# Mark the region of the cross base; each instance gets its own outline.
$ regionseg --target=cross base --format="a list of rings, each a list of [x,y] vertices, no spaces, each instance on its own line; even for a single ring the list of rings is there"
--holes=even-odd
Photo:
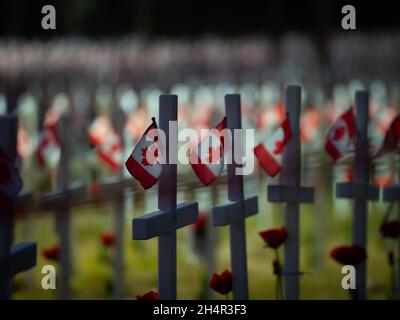
[[[37,259],[36,261],[37,251],[37,245],[34,243],[29,243],[24,242],[17,244],[13,245],[11,249],[11,268],[10,272],[11,272],[10,276],[14,276],[16,274],[26,270],[30,269],[36,265]]]
[[[224,226],[232,224],[235,222],[239,221],[256,214],[258,211],[258,196],[253,196],[255,197],[248,198],[241,201],[230,201],[227,203],[213,207],[212,211],[213,219],[213,226]]]
[[[196,223],[198,216],[198,203],[191,203],[185,202],[177,205],[176,209],[168,212],[161,210],[133,219],[132,224],[132,234],[134,240],[146,240],[191,224]]]
[[[397,184],[383,188],[383,201],[392,202],[399,202],[400,200],[400,184]]]
[[[282,203],[280,202],[293,203],[312,203],[314,200],[314,189],[311,187],[294,186],[278,185],[269,185],[267,188],[267,199],[269,202]]]
[[[370,200],[374,201],[379,199],[379,187],[372,185],[361,183],[348,182],[344,183],[336,183],[336,197],[341,198],[351,198],[359,200]]]

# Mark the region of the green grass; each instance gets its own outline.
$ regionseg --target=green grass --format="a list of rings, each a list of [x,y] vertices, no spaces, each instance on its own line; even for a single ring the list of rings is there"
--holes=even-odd
[[[351,243],[351,201],[334,201],[335,206],[329,196],[323,201],[319,200],[315,205],[303,205],[301,211],[301,270],[307,273],[301,277],[301,299],[348,299],[348,293],[341,288],[341,266],[328,257],[330,250],[337,245]],[[100,234],[104,231],[112,231],[112,215],[108,207],[83,206],[74,208],[72,216],[72,238],[74,267],[71,288],[73,299],[111,299],[112,295],[109,289],[112,281],[112,264],[109,259],[104,259],[105,254],[112,257],[112,249],[106,254],[100,243]],[[263,229],[282,225],[283,206],[267,203],[264,196],[259,198],[260,213],[246,220],[249,287],[251,299],[274,299],[275,278],[272,273],[273,251],[264,247],[258,232]],[[154,197],[147,200],[147,207],[141,206],[126,217],[124,243],[124,298],[130,299],[151,289],[157,289],[157,240],[137,241],[131,240],[131,218],[149,210],[155,209],[156,202]],[[52,263],[43,259],[40,253],[42,249],[58,242],[54,229],[54,216],[50,213],[39,213],[33,215],[30,219],[18,220],[16,224],[16,241],[28,240],[37,242],[39,250],[37,267],[14,278],[14,299],[57,299],[57,290],[42,290],[41,285],[41,269],[43,265]],[[386,259],[386,243],[379,237],[378,228],[386,208],[384,204],[373,204],[369,208],[368,241],[368,296],[372,299],[387,299],[389,295],[389,268]],[[184,228],[178,231],[178,299],[195,299],[203,296],[207,283],[204,260],[193,258],[188,239],[190,228]],[[217,233],[218,244],[215,248],[216,258],[215,273],[230,267],[229,242],[229,231],[227,227],[211,229]],[[208,208],[210,201],[201,193],[200,208]],[[223,202],[226,196],[222,190],[218,201]],[[212,294],[212,298],[226,298]],[[265,187],[258,193],[265,194]],[[184,199],[186,195],[181,193],[180,198]]]

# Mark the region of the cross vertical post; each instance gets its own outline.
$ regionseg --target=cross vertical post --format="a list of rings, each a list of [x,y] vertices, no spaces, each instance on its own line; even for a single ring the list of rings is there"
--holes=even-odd
[[[284,297],[288,300],[295,300],[299,299],[299,278],[300,274],[299,261],[299,237],[300,232],[299,213],[299,203],[310,203],[314,201],[314,188],[301,186],[301,152],[299,124],[301,105],[301,87],[297,85],[290,85],[286,88],[285,97],[285,107],[289,120],[291,129],[292,137],[285,147],[283,155],[282,172],[282,185],[272,185],[268,186],[267,195],[267,200],[271,202],[285,202],[284,217],[285,224],[288,234],[288,238],[285,244],[284,261]]]
[[[241,131],[242,127],[241,122],[241,103],[239,94],[227,94],[225,97],[225,109],[227,120],[227,127],[230,131],[231,135],[231,162],[227,165],[228,175],[228,203],[218,206],[213,207],[213,222],[214,226],[222,226],[229,225],[230,231],[230,240],[231,266],[233,277],[233,298],[237,300],[243,300],[248,299],[248,281],[247,264],[245,218],[258,213],[258,203],[257,196],[246,199],[244,198],[243,181],[243,177],[241,173],[236,171],[242,167],[242,164],[237,162],[237,156],[242,157],[242,136],[236,137],[235,132],[236,128]],[[235,142],[235,138],[240,138],[239,143]]]
[[[397,242],[397,260],[396,279],[395,298],[398,300],[400,300],[400,239],[398,239]],[[400,221],[400,201],[398,201],[398,207],[397,209],[398,213],[397,217]],[[397,183],[398,191],[398,195],[397,199],[400,199],[400,182],[398,185]]]
[[[397,219],[399,219],[400,221],[400,174],[398,183],[390,186],[386,187],[383,188],[383,201],[389,202],[393,203],[396,202],[398,206],[397,211],[398,209],[398,213]],[[394,294],[396,299],[400,300],[400,240],[397,240],[397,264],[394,264],[397,266],[396,271],[396,281],[395,290]]]
[[[57,175],[57,189],[44,195],[39,199],[41,209],[46,210],[54,210],[55,216],[55,228],[59,239],[60,253],[60,265],[61,269],[59,297],[64,300],[70,299],[70,281],[72,265],[71,244],[71,221],[70,208],[73,203],[78,203],[86,198],[86,187],[80,183],[70,184],[69,165],[69,144],[68,137],[69,125],[67,115],[62,115],[58,124],[58,130],[60,142],[60,148],[61,152]]]
[[[124,186],[124,167],[121,166],[118,176],[121,187],[112,199],[111,204],[114,218],[115,238],[115,251],[114,272],[113,293],[114,299],[122,299],[123,295],[124,267],[124,249],[123,242],[124,236],[125,203],[126,199],[126,189]],[[116,102],[114,98],[113,109],[113,121],[117,126],[120,131],[121,147],[124,151],[123,145],[124,145],[123,133],[124,123],[124,116],[121,109],[116,107]]]
[[[395,272],[395,280],[394,297],[396,300],[400,300],[400,258],[400,240],[397,240],[397,262],[395,262],[395,266],[397,266]],[[399,219],[400,221],[400,210],[398,207],[398,215],[397,219]],[[396,252],[395,255],[396,257]]]
[[[139,240],[143,240],[158,236],[158,282],[159,298],[163,300],[169,300],[176,299],[176,275],[177,269],[176,246],[176,229],[195,223],[198,216],[198,203],[187,203],[177,204],[177,161],[176,157],[177,151],[177,126],[172,126],[173,131],[170,131],[171,122],[177,121],[177,95],[161,95],[159,101],[159,129],[164,131],[166,141],[161,141],[165,145],[163,156],[165,161],[162,167],[162,172],[159,178],[158,199],[158,206],[160,210],[137,218],[133,219],[132,226],[133,239]]]
[[[114,282],[113,293],[114,299],[122,299],[123,295],[123,280],[124,276],[123,259],[123,253],[124,245],[123,247],[124,224],[124,198],[123,189],[118,196],[113,199],[111,204],[114,217],[115,233],[115,252],[114,273]]]
[[[0,300],[8,300],[11,296],[11,280],[12,276],[20,272],[30,269],[36,265],[36,258],[37,248],[35,243],[20,243],[12,246],[13,238],[13,234],[15,207],[15,203],[11,201],[5,201],[2,205],[0,213]],[[13,115],[0,116],[0,147],[7,155],[14,163],[16,155],[17,127],[17,117]]]
[[[368,167],[369,163],[368,158],[368,119],[369,115],[368,108],[369,101],[367,92],[357,92],[355,97],[357,134],[355,144],[355,156],[354,167],[355,183],[369,183],[369,172]],[[353,244],[359,245],[364,248],[366,248],[367,242],[367,201],[364,199],[357,199],[354,201],[353,234]],[[359,298],[366,299],[366,263],[364,262],[357,266],[356,267],[356,285],[359,296]]]
[[[300,87],[288,87],[286,93],[286,99],[285,106],[288,114],[292,132],[292,139],[288,144],[283,155],[283,183],[284,185],[293,186],[299,186],[301,182],[301,157],[299,127],[299,123],[301,103],[301,91]],[[284,260],[285,262],[285,295],[287,299],[299,299],[299,211],[299,207],[298,203],[287,203],[285,207],[285,213],[284,217],[287,230],[289,235],[285,248]]]
[[[213,221],[212,216],[212,212],[209,212],[207,222],[207,231],[206,246],[207,250],[206,255],[206,274],[208,279],[210,279],[215,270],[216,260],[216,252],[215,248],[218,243],[218,234],[212,228]],[[219,195],[219,190],[217,185],[213,184],[210,191],[210,198],[213,208],[217,203]],[[206,293],[206,299],[210,299],[213,291],[209,286]]]
[[[357,91],[355,95],[355,102],[356,114],[355,118],[356,124],[355,155],[353,167],[354,177],[353,182],[347,183],[337,183],[336,192],[337,197],[350,198],[354,198],[353,209],[353,244],[358,245],[366,249],[367,241],[367,224],[368,200],[379,200],[379,188],[369,184],[369,162],[368,139],[369,100],[369,95],[367,91]],[[366,299],[366,263],[363,262],[355,266],[356,272],[356,299]]]
[[[166,137],[165,146],[165,155],[166,163],[163,167],[159,182],[158,203],[159,209],[168,212],[167,214],[173,214],[172,210],[176,208],[177,196],[176,197],[177,183],[177,163],[170,163],[170,149],[177,150],[177,139],[170,139],[170,134],[176,136],[178,132],[169,132],[169,127],[170,121],[177,121],[177,96],[161,96],[159,108],[159,126],[160,130],[164,131]],[[165,299],[176,299],[176,231],[174,230],[160,235],[158,241],[158,255],[159,259],[158,268],[160,298]],[[169,145],[172,140],[174,145]]]
[[[70,211],[68,206],[61,206],[55,210],[56,224],[56,230],[59,236],[60,242],[60,248],[61,254],[60,258],[61,272],[61,289],[60,297],[63,299],[70,299],[70,290],[69,290],[71,271],[71,266],[70,229]],[[69,149],[67,137],[68,135],[68,120],[65,116],[61,116],[59,123],[59,131],[61,154],[58,172],[57,183],[58,187],[62,193],[66,193],[68,189],[69,183]]]
[[[247,264],[246,238],[245,223],[243,219],[230,224],[230,243],[232,272],[234,276],[233,278],[234,298],[237,299],[248,299],[248,287]],[[228,199],[231,201],[243,201],[244,197],[243,188],[243,176],[236,174],[235,170],[241,166],[237,164],[234,153],[242,155],[241,144],[239,146],[235,145],[234,138],[234,129],[241,129],[241,120],[240,95],[227,95],[225,98],[225,104],[227,120],[227,126],[232,134],[232,163],[228,165]]]
[[[113,284],[113,298],[118,300],[123,298],[123,273],[124,269],[123,264],[123,246],[124,224],[124,211],[125,191],[129,184],[130,180],[125,180],[122,175],[122,169],[119,173],[118,178],[114,177],[101,185],[101,191],[104,196],[110,199],[110,205],[112,212],[115,231],[115,257],[113,265],[113,271],[114,275]]]

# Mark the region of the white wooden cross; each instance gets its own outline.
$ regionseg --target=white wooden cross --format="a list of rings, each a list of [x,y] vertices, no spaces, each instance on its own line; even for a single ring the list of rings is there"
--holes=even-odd
[[[57,189],[41,197],[39,201],[41,209],[48,210],[54,210],[56,222],[56,231],[59,237],[61,254],[60,255],[61,278],[60,281],[60,298],[64,300],[70,298],[70,280],[72,264],[71,247],[71,234],[70,207],[74,204],[84,201],[87,197],[87,187],[80,183],[69,184],[69,151],[68,132],[69,128],[67,116],[62,116],[59,121],[59,125],[58,129],[60,140],[61,156],[58,171]]]
[[[124,169],[122,165],[116,176],[109,179],[101,185],[101,194],[110,200],[111,208],[113,216],[115,233],[115,257],[113,260],[113,295],[114,299],[123,299],[123,294],[124,271],[123,262],[124,259],[123,254],[124,250],[123,249],[125,206],[126,197],[125,193],[128,186],[133,186],[132,179],[124,179]],[[112,112],[113,116],[113,123],[115,127],[122,130],[123,126],[123,116],[122,111],[118,108],[116,108],[116,104],[114,100]],[[124,150],[123,145],[123,135],[121,131],[120,139],[121,137],[122,150]]]
[[[252,197],[245,199],[243,188],[243,175],[237,174],[237,169],[241,168],[243,164],[237,163],[234,154],[242,154],[243,143],[235,143],[234,129],[242,129],[241,122],[241,106],[239,94],[229,94],[225,96],[225,109],[227,120],[227,126],[231,133],[231,139],[230,148],[232,152],[231,162],[228,166],[228,203],[213,207],[213,226],[224,226],[229,225],[230,229],[230,240],[231,266],[233,277],[233,298],[239,300],[248,299],[247,255],[246,252],[246,242],[245,219],[257,213],[258,211],[258,200],[257,196]]]
[[[176,229],[195,223],[198,216],[198,203],[182,203],[177,205],[177,152],[170,153],[171,150],[177,150],[177,131],[170,132],[169,127],[170,121],[177,121],[177,95],[161,95],[159,99],[159,129],[163,130],[166,138],[165,144],[166,146],[164,155],[166,163],[162,165],[162,172],[159,178],[158,199],[158,206],[160,210],[134,219],[132,223],[133,239],[138,240],[144,240],[158,236],[158,287],[160,299],[176,299],[176,275],[177,271],[176,244]]]
[[[301,186],[301,151],[299,123],[301,104],[301,87],[296,85],[290,85],[286,88],[285,97],[285,108],[290,122],[292,137],[284,149],[282,168],[282,185],[269,185],[267,189],[267,200],[271,202],[282,202],[286,203],[284,216],[285,224],[288,234],[288,238],[285,244],[284,265],[284,298],[290,300],[295,300],[299,299],[299,278],[300,274],[299,263],[299,235],[300,231],[299,218],[299,203],[312,203],[314,200],[314,191],[312,187],[305,187]]]
[[[3,206],[0,211],[0,300],[10,299],[11,293],[11,277],[18,273],[30,269],[36,265],[36,260],[37,248],[35,243],[21,243],[13,245],[13,234],[15,207],[15,203],[10,203]],[[0,116],[0,147],[14,162],[16,155],[17,127],[17,116]]]
[[[395,202],[400,203],[400,183],[399,183],[383,188],[383,201],[390,202]],[[400,299],[400,260],[397,261],[396,279],[397,283],[396,284],[396,288],[395,295],[396,299]],[[398,250],[397,256],[399,260],[400,254],[400,240],[398,240],[398,247],[397,252]],[[400,219],[400,207],[398,210],[398,219]]]
[[[132,179],[124,180],[121,172],[121,176],[111,178],[101,185],[101,193],[106,198],[110,199],[111,208],[114,220],[115,236],[115,257],[113,267],[113,293],[114,299],[123,299],[123,276],[124,272],[123,263],[123,247],[124,225],[124,204],[125,198],[124,193],[127,186],[132,184]]]
[[[366,249],[367,241],[367,206],[369,200],[379,200],[379,187],[375,186],[369,184],[370,177],[369,168],[368,137],[369,101],[369,95],[367,91],[357,91],[355,95],[355,103],[356,113],[355,117],[356,125],[355,152],[355,157],[353,166],[354,178],[352,182],[341,183],[337,183],[336,188],[336,196],[339,198],[347,198],[354,199],[353,210],[353,244],[358,245]],[[357,299],[366,299],[366,262],[355,265],[356,273],[356,285]]]

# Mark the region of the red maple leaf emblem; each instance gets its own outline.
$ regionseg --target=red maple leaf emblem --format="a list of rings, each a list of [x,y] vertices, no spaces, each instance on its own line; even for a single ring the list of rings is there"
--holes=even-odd
[[[284,146],[284,144],[283,140],[279,140],[275,142],[275,149],[273,150],[273,154],[277,155],[282,154]]]
[[[345,128],[343,127],[338,127],[340,128],[336,128],[333,135],[333,140],[338,141],[336,140],[341,140],[343,137],[345,133]]]
[[[141,148],[141,153],[142,159],[141,164],[143,164],[145,166],[151,166],[159,162],[158,161],[158,160],[153,163],[149,163],[147,159],[147,155],[148,147],[144,147],[146,148]],[[155,158],[158,158],[158,147],[153,153]]]

